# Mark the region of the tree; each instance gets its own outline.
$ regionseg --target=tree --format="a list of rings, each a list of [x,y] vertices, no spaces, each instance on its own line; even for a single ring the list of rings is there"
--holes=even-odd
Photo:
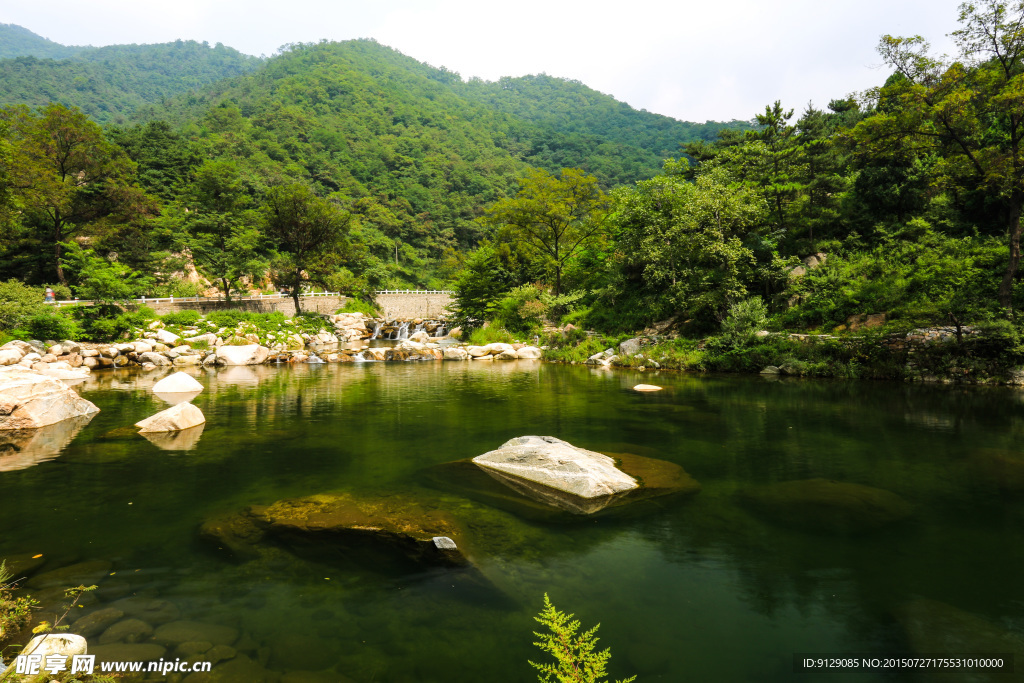
[[[235,165],[231,160],[206,161],[197,171],[196,176],[184,195],[189,208],[185,216],[189,249],[193,262],[200,273],[218,284],[226,299],[230,301],[231,291],[243,276],[256,280],[265,273],[268,265],[263,255],[263,237],[258,227],[259,219],[257,212],[248,209],[251,200],[245,193]]]
[[[1009,244],[1009,258],[998,292],[999,303],[1010,312],[1012,289],[1021,261],[1021,213],[1024,208],[1024,105],[1024,1],[983,0],[960,5],[960,29],[952,33],[961,51],[957,60],[949,64],[929,55],[929,45],[923,38],[883,36],[877,50],[898,75],[879,91],[880,103],[879,113],[859,123],[853,131],[854,144],[865,154],[882,153],[891,148],[909,148],[923,154],[936,153],[941,161],[936,168],[937,181],[958,192],[981,191],[999,199],[1001,220]]]
[[[299,183],[272,188],[268,193],[263,210],[263,218],[266,233],[279,252],[272,265],[275,281],[290,289],[297,313],[301,313],[299,295],[303,283],[322,284],[343,265],[345,241],[349,228],[350,215],[328,200],[316,196],[308,186]]]
[[[554,273],[554,288],[556,296],[562,293],[562,274],[566,265],[583,248],[598,238],[604,231],[609,200],[597,185],[597,179],[578,169],[562,169],[560,177],[538,169],[530,172],[520,181],[520,190],[514,198],[506,198],[496,203],[489,211],[490,220],[504,229],[515,240],[520,242],[539,255]]]
[[[101,129],[78,110],[52,104],[42,108],[36,116],[25,106],[0,110],[0,122],[10,126],[12,144],[11,185],[22,210],[21,220],[29,242],[51,251],[50,262],[60,282],[66,285],[68,281],[62,263],[63,243],[92,230],[99,230],[103,220],[125,221],[139,214],[151,211],[153,207],[141,191],[130,183],[134,166],[121,150],[106,140]]]
[[[649,311],[656,315],[677,314],[706,321],[722,320],[733,303],[748,296],[747,286],[754,278],[758,259],[745,241],[764,223],[768,208],[762,194],[751,187],[733,182],[723,168],[713,168],[698,174],[694,182],[689,182],[679,173],[669,173],[621,190],[615,196],[614,223],[618,233],[617,260],[623,280],[620,287],[644,291]]]

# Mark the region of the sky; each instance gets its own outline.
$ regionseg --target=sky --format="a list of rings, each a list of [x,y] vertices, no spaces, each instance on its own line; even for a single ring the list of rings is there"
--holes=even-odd
[[[882,84],[889,73],[874,50],[881,34],[925,36],[939,54],[955,51],[946,34],[956,29],[959,0],[699,0],[639,0],[631,2],[561,0],[498,2],[483,0],[196,0],[0,0],[0,23],[15,23],[66,46],[169,42],[177,39],[219,42],[249,54],[271,56],[285,43],[373,38],[417,60],[487,80],[540,73],[576,80],[638,108],[688,121],[750,119],[775,100],[799,112],[810,102],[823,109],[829,101]]]

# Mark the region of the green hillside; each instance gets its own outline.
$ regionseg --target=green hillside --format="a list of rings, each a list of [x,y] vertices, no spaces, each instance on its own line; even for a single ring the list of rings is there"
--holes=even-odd
[[[262,60],[244,55],[233,49],[219,44],[215,46],[189,41],[150,45],[122,45],[97,48],[67,48],[45,40],[18,27],[7,26],[5,33],[26,38],[13,48],[3,42],[5,52],[19,54],[0,60],[0,105],[25,104],[36,107],[55,102],[79,108],[100,123],[121,122],[138,108],[219,80],[248,72],[258,67]]]
[[[742,121],[691,123],[633,108],[580,82],[541,74],[514,78],[506,77],[494,82],[473,79],[456,87],[459,92],[469,99],[539,126],[542,134],[533,139],[527,158],[534,165],[552,169],[564,167],[582,167],[614,184],[625,184],[657,174],[666,159],[681,156],[680,146],[700,140],[715,141],[722,129],[750,130],[750,123]]]
[[[80,46],[66,46],[42,37],[23,27],[13,24],[0,24],[0,59],[12,58],[22,56],[31,56],[39,58],[62,59],[68,58],[88,48]]]

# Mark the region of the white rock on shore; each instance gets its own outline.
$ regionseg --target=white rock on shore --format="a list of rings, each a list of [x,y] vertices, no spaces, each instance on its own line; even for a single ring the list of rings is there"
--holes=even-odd
[[[224,345],[217,348],[216,356],[219,364],[228,365],[254,365],[263,363],[269,355],[270,351],[265,347],[255,344],[242,346]]]
[[[82,398],[72,389],[58,379],[24,368],[19,365],[0,368],[0,429],[31,429],[53,424],[69,418],[90,415],[99,412],[99,408],[87,400]]]

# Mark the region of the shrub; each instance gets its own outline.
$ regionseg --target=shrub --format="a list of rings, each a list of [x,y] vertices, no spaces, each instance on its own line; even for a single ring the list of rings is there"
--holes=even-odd
[[[58,340],[69,339],[74,340],[82,337],[83,331],[76,321],[65,311],[69,309],[59,309],[47,308],[36,313],[28,318],[25,322],[26,330],[32,338],[42,340]]]
[[[502,328],[491,326],[490,327],[473,329],[466,343],[469,345],[481,346],[496,342],[505,343],[513,343],[516,341],[513,335],[508,331]]]
[[[725,337],[738,340],[749,339],[756,332],[764,328],[768,320],[768,310],[759,295],[735,303],[730,307],[726,318],[722,323],[722,333]]]
[[[600,680],[607,675],[606,668],[611,656],[610,647],[600,651],[594,651],[599,639],[595,636],[601,624],[579,634],[581,623],[577,620],[572,620],[573,614],[566,614],[556,609],[545,593],[544,607],[535,620],[547,628],[548,633],[533,632],[540,640],[533,644],[544,652],[553,656],[555,664],[528,662],[532,667],[540,672],[538,679],[541,683],[607,683]],[[636,675],[616,683],[630,683],[636,679]]]
[[[195,324],[202,317],[197,311],[191,310],[183,310],[165,314],[160,318],[164,323],[169,325],[190,326]]]
[[[227,309],[211,312],[206,315],[206,319],[218,327],[225,327],[229,328],[237,326],[240,322],[251,320],[255,314],[237,309]]]
[[[13,576],[3,561],[0,561],[0,644],[13,637],[30,622],[32,608],[39,603],[30,597],[13,597],[12,590],[17,587],[11,580]]]
[[[359,312],[371,317],[378,317],[380,313],[375,304],[356,298],[351,298],[346,301],[344,306],[336,311],[336,313],[354,313]]]
[[[44,293],[42,288],[31,287],[15,279],[11,279],[5,282],[0,282],[0,329],[11,330],[25,325],[27,320],[44,309],[43,299]]]

